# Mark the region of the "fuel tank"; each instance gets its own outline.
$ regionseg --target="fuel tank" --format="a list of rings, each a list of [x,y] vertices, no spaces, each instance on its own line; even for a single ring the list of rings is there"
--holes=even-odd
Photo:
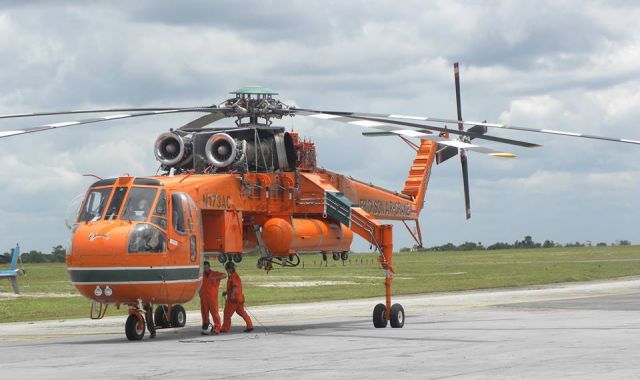
[[[284,256],[298,252],[311,251],[333,251],[340,252],[349,250],[353,237],[352,231],[342,224],[330,223],[324,220],[295,218],[289,220],[282,218],[277,217],[269,219],[263,226],[262,237],[264,243],[270,252],[276,256]]]

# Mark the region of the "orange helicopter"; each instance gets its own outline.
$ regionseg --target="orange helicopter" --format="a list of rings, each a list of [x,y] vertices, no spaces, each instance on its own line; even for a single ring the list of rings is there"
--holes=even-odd
[[[561,135],[636,144],[640,141],[482,122],[463,121],[461,113],[458,63],[455,63],[457,119],[447,119],[387,114],[323,111],[290,107],[274,97],[277,93],[262,87],[245,87],[231,93],[233,97],[216,106],[203,107],[103,109],[0,115],[0,119],[39,116],[90,113],[111,113],[107,116],[0,132],[0,138],[84,124],[152,115],[197,112],[207,114],[177,129],[161,134],[155,142],[154,153],[161,165],[162,175],[146,177],[123,177],[98,180],[89,187],[78,213],[66,261],[71,281],[81,294],[91,300],[91,317],[97,319],[104,317],[108,305],[126,306],[130,312],[124,327],[128,340],[142,340],[146,329],[184,327],[187,315],[181,304],[189,301],[197,294],[202,276],[204,257],[216,255],[221,262],[242,260],[244,252],[256,249],[260,252],[257,267],[269,270],[273,265],[294,266],[300,264],[299,253],[316,252],[346,261],[354,233],[369,241],[379,254],[378,260],[384,272],[385,302],[374,306],[372,318],[374,327],[403,327],[405,320],[404,308],[391,300],[394,274],[392,225],[380,220],[398,220],[403,222],[418,245],[423,246],[418,220],[434,162],[439,164],[459,154],[461,158],[467,220],[470,216],[467,150],[499,157],[515,158],[514,154],[476,145],[471,140],[480,139],[530,148],[538,144],[486,135],[490,127]],[[367,136],[398,136],[417,152],[401,192],[387,190],[317,166],[315,143],[300,138],[298,134],[272,125],[273,120],[298,115],[342,122],[372,130],[363,134]],[[236,118],[234,127],[211,128],[210,124],[223,118]],[[415,222],[415,233],[409,228],[408,221]],[[457,124],[458,129],[447,129],[447,124]]]

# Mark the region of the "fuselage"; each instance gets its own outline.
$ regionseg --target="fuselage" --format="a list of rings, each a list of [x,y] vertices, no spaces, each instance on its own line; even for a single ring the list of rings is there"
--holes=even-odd
[[[265,248],[270,255],[284,257],[306,252],[345,252],[349,250],[354,231],[367,239],[376,239],[372,222],[377,219],[398,220],[416,220],[422,205],[424,189],[412,186],[411,175],[420,172],[420,182],[425,183],[433,158],[431,154],[429,163],[416,170],[415,162],[403,193],[392,192],[324,169],[237,173],[185,174],[150,177],[124,177],[99,180],[89,188],[79,211],[67,259],[67,265],[72,283],[84,297],[103,303],[136,305],[141,303],[162,304],[184,303],[193,298],[198,289],[202,274],[202,263],[206,255],[227,254],[242,254],[259,246]],[[424,147],[432,150],[433,144]]]

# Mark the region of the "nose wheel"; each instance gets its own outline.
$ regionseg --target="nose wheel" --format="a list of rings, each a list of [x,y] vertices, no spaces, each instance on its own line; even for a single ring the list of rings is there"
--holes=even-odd
[[[158,305],[154,314],[152,304],[144,304],[142,310],[132,305],[129,310],[129,315],[126,320],[125,325],[125,333],[129,341],[137,341],[142,340],[147,329],[150,333],[150,337],[154,339],[156,332],[156,327],[166,328],[171,327],[178,328],[186,326],[186,312],[183,306],[179,305],[174,305],[170,306],[164,305]]]
[[[133,341],[137,341],[142,340],[145,334],[145,322],[143,316],[138,312],[134,312],[129,315],[125,323],[125,332],[128,340]]]

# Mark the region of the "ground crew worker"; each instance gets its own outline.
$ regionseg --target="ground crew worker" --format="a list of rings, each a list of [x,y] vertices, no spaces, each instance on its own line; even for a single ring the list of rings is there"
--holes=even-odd
[[[246,328],[243,332],[249,332],[253,331],[253,325],[251,319],[244,308],[244,296],[242,288],[242,283],[240,277],[235,270],[235,266],[233,262],[229,262],[224,266],[228,274],[227,287],[227,291],[222,294],[226,297],[224,309],[224,318],[221,331],[225,332],[229,331],[231,324],[231,318],[235,312],[236,313],[243,318],[246,324]]]
[[[224,273],[211,270],[209,261],[205,261],[203,277],[199,293],[202,318],[202,334],[205,335],[211,333],[210,327],[211,325],[209,314],[213,317],[214,324],[212,333],[217,334],[220,332],[221,324],[219,313],[219,307],[218,296],[220,281],[226,277]]]

